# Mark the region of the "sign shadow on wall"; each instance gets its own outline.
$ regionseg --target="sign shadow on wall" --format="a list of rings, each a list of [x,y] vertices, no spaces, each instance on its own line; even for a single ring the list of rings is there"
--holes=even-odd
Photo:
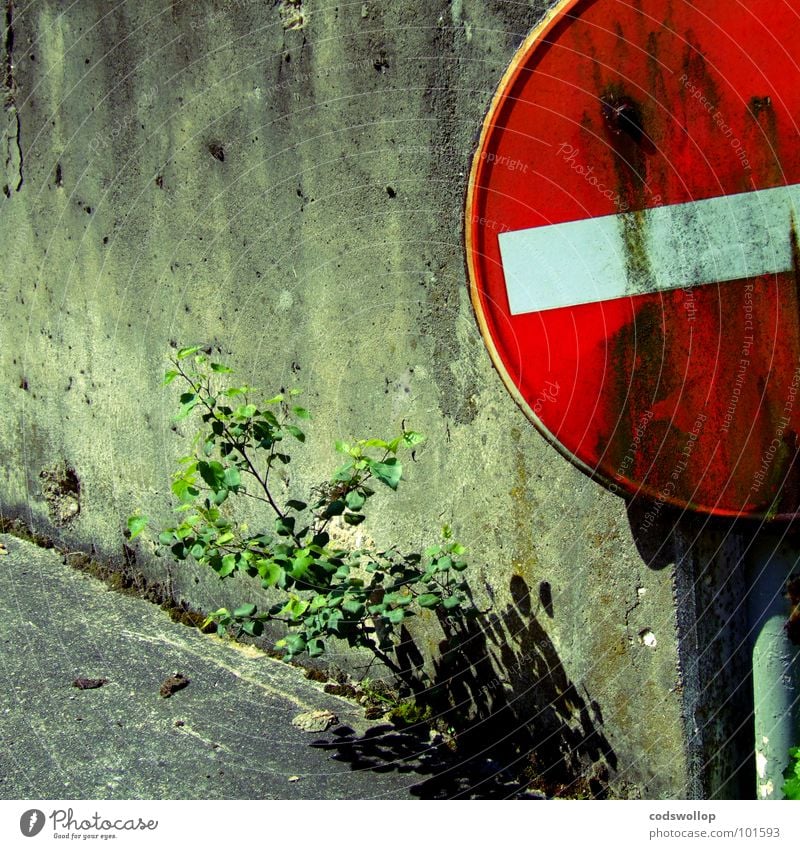
[[[759,533],[755,523],[691,513],[667,506],[653,519],[651,502],[640,498],[627,502],[627,512],[634,543],[644,563],[654,571],[673,567],[676,608],[679,664],[689,770],[689,798],[744,799],[753,797],[755,766],[753,751],[754,733],[752,663],[752,640],[747,619],[747,552],[750,542]]]

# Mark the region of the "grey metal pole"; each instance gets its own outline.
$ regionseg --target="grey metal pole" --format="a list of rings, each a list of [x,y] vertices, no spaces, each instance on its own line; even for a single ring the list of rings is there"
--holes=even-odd
[[[687,746],[687,797],[695,799],[781,799],[789,747],[800,744],[800,647],[792,644],[784,627],[792,609],[786,594],[787,580],[793,572],[800,572],[800,531],[792,526],[721,521],[698,515],[664,516],[663,527],[636,542],[645,561],[656,569],[674,559],[679,661]]]
[[[758,800],[782,799],[783,773],[788,763],[788,749],[797,744],[800,733],[800,646],[792,645],[785,627],[791,609],[786,594],[787,580],[800,561],[796,548],[793,552],[778,535],[761,532],[748,553],[748,614],[752,638],[756,779]]]
[[[685,514],[678,519],[673,518],[663,530],[674,555],[679,664],[686,736],[687,772],[686,798],[695,799],[751,799],[755,794],[754,786],[751,663],[746,606],[747,587],[744,560],[748,539],[736,532],[730,523]]]

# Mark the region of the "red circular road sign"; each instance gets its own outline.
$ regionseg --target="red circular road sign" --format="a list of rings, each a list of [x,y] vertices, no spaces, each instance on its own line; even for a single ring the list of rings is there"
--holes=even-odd
[[[646,495],[658,510],[664,503],[727,516],[790,517],[800,511],[800,251],[795,227],[800,223],[800,6],[782,0],[700,3],[678,0],[570,0],[560,3],[522,45],[502,81],[485,120],[473,164],[467,204],[466,242],[473,302],[484,338],[506,385],[538,428],[575,463],[616,491]]]

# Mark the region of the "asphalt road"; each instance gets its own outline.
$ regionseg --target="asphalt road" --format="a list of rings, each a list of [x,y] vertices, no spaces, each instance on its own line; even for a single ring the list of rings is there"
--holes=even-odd
[[[3,684],[0,694],[0,799],[375,799],[420,797],[425,778],[447,769],[422,735],[405,734],[363,719],[363,711],[356,703],[327,694],[298,670],[249,648],[231,644],[174,622],[154,604],[109,590],[103,583],[66,565],[59,554],[6,535],[0,535],[6,553],[0,554],[0,662]],[[340,723],[324,733],[308,733],[291,725],[296,715],[313,710],[330,710]],[[163,681],[177,672],[191,683],[167,698],[159,694]],[[79,689],[72,684],[77,678],[108,680],[95,689]]]

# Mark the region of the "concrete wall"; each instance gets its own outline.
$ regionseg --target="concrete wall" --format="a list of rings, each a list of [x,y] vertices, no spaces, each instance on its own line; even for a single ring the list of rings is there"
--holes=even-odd
[[[671,571],[649,569],[634,543],[625,505],[568,464],[542,439],[510,398],[489,360],[471,310],[463,261],[462,211],[473,141],[492,94],[517,46],[548,4],[478,0],[340,3],[240,0],[63,4],[49,0],[6,5],[4,158],[6,194],[2,199],[2,372],[6,383],[0,438],[6,473],[0,480],[1,509],[66,544],[122,563],[124,518],[136,507],[167,517],[169,474],[183,444],[171,422],[176,399],[159,385],[171,343],[216,342],[254,386],[301,385],[316,416],[296,474],[301,486],[323,480],[332,468],[334,438],[388,434],[404,422],[429,436],[398,495],[388,495],[365,528],[375,540],[410,547],[429,543],[447,521],[470,550],[472,584],[491,611],[472,644],[501,670],[493,690],[473,681],[467,693],[513,712],[514,721],[545,729],[549,750],[591,765],[589,772],[619,795],[681,796],[686,782]],[[206,608],[243,597],[242,589],[150,558],[142,545],[135,568],[168,583],[175,596]],[[431,621],[414,635],[432,667],[448,672],[437,651],[442,631]]]

